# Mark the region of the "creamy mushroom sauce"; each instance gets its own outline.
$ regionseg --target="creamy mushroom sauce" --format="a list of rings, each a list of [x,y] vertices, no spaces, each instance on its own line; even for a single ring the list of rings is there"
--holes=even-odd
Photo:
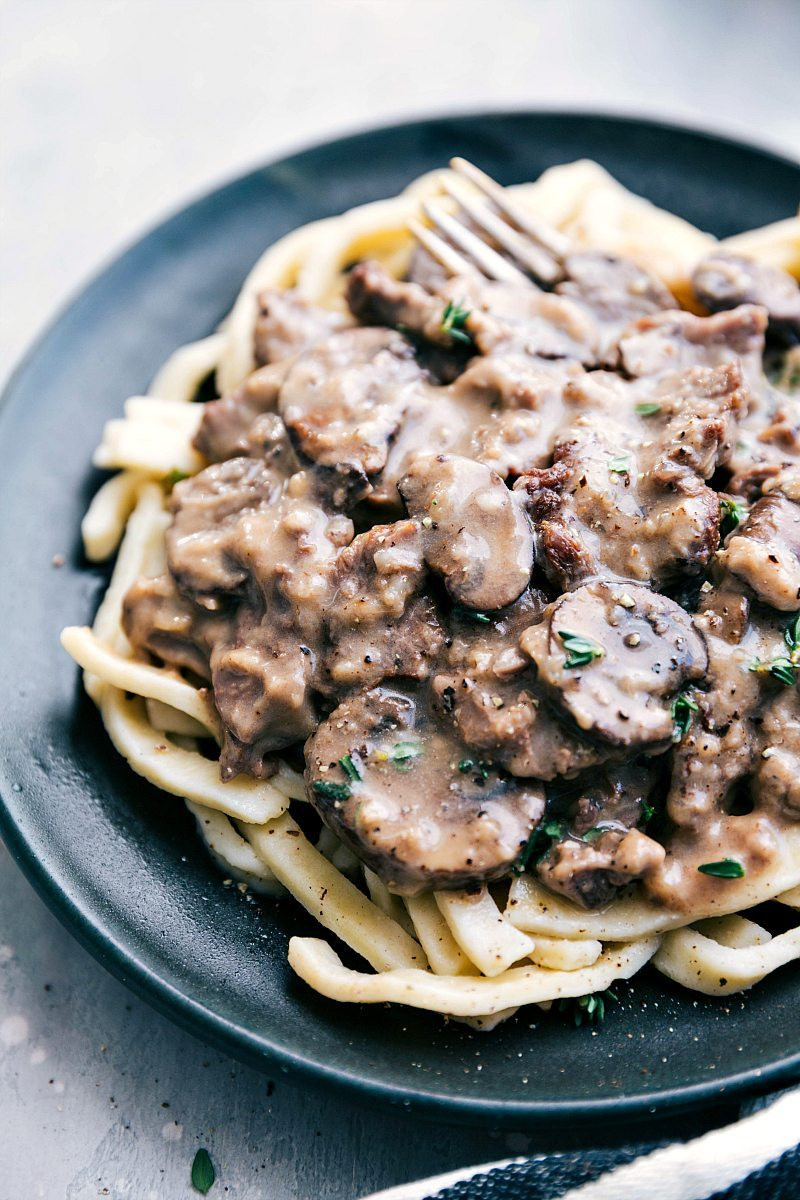
[[[124,627],[137,654],[176,666],[208,686],[222,726],[221,774],[271,775],[279,753],[305,751],[307,793],[324,821],[396,892],[473,887],[526,867],[551,888],[588,907],[604,905],[631,882],[669,908],[691,911],[727,884],[697,867],[731,858],[750,877],[770,871],[788,824],[800,820],[800,628],[800,397],[797,392],[800,291],[788,275],[718,252],[695,273],[697,312],[683,312],[661,283],[632,263],[597,253],[568,254],[552,290],[444,277],[418,251],[408,280],[393,280],[378,263],[359,263],[345,280],[350,318],[311,307],[291,291],[264,293],[255,333],[256,371],[234,393],[206,403],[196,444],[210,465],[173,488],[165,576],[137,581],[124,600]],[[766,380],[764,361],[778,363],[777,382]]]

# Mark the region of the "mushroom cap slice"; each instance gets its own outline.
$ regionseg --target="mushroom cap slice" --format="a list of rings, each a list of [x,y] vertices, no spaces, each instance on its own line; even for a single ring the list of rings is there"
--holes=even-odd
[[[476,761],[447,729],[432,718],[424,702],[410,692],[381,686],[345,699],[306,744],[306,781],[310,797],[327,825],[396,893],[412,895],[427,889],[458,889],[507,875],[544,812],[544,790],[538,781],[512,779],[490,762]]]
[[[550,698],[582,731],[613,745],[627,747],[653,747],[671,742],[674,724],[670,702],[685,684],[703,678],[708,662],[705,641],[688,613],[672,600],[645,588],[620,582],[593,582],[559,598],[552,606],[543,623],[523,631],[519,646],[532,658]]]

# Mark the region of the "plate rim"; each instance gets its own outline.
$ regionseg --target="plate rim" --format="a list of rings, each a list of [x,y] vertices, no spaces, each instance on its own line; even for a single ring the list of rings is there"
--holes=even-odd
[[[768,1064],[706,1081],[628,1096],[609,1095],[588,1100],[512,1100],[450,1095],[433,1089],[403,1087],[326,1064],[289,1049],[226,1018],[160,976],[110,931],[99,912],[90,912],[45,868],[0,793],[0,836],[22,872],[55,917],[91,956],[140,998],[193,1035],[261,1071],[274,1070],[333,1090],[341,1089],[356,1103],[380,1102],[400,1110],[424,1114],[453,1123],[475,1124],[479,1118],[493,1118],[506,1125],[542,1119],[553,1125],[606,1117],[646,1119],[657,1113],[677,1114],[716,1099],[763,1092],[800,1079],[800,1049]],[[365,127],[305,143],[211,185],[171,208],[127,239],[65,297],[38,332],[6,380],[0,399],[0,423],[27,373],[62,322],[76,315],[108,278],[126,267],[129,258],[153,235],[161,235],[201,207],[241,187],[269,168],[290,163],[335,145],[344,152],[377,135],[454,121],[552,118],[596,120],[610,124],[636,126],[754,153],[797,171],[800,183],[800,163],[779,150],[702,126],[607,110],[540,106],[529,108],[447,111]]]

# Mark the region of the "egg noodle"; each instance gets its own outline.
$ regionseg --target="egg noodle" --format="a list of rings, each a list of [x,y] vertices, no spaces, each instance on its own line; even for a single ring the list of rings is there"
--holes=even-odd
[[[370,256],[401,276],[413,247],[408,218],[420,217],[422,200],[440,192],[440,173],[423,176],[396,198],[371,203],[291,232],[268,250],[248,275],[235,305],[217,333],[179,349],[158,372],[147,394],[127,400],[123,418],[108,421],[94,463],[117,471],[95,495],[81,526],[86,553],[95,562],[117,553],[113,574],[92,628],[67,628],[61,642],[84,671],[87,691],[97,705],[110,738],[135,772],[186,803],[211,855],[227,876],[270,895],[288,892],[328,931],[363,958],[372,971],[348,969],[325,939],[292,937],[288,959],[298,975],[321,994],[341,1002],[394,1002],[464,1019],[477,1028],[490,1029],[522,1006],[586,996],[634,974],[650,960],[661,973],[693,990],[716,996],[747,988],[786,962],[800,958],[800,925],[775,937],[740,912],[769,899],[781,901],[787,913],[800,909],[800,824],[787,833],[782,855],[766,880],[729,879],[711,911],[670,911],[627,890],[604,911],[588,912],[549,892],[528,873],[471,894],[451,891],[402,898],[393,894],[325,827],[315,846],[292,817],[292,808],[308,802],[302,778],[285,763],[267,782],[240,775],[223,784],[216,763],[200,752],[199,741],[220,736],[209,689],[195,686],[176,671],[135,660],[121,624],[123,596],[134,580],[164,572],[169,480],[173,472],[195,474],[205,462],[191,444],[203,411],[194,401],[200,384],[213,370],[220,395],[236,387],[254,369],[253,340],[258,294],[264,288],[295,288],[304,299],[341,310],[345,265]],[[660,277],[684,305],[691,307],[690,270],[716,242],[683,220],[631,194],[591,161],[550,168],[537,182],[508,189],[516,202],[569,235],[575,245],[628,256]],[[800,217],[729,239],[727,247],[800,276]]]

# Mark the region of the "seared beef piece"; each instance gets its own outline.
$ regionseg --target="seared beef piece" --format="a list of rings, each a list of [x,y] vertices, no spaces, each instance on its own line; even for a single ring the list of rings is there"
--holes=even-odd
[[[258,778],[274,772],[266,762],[266,755],[306,738],[316,726],[316,715],[310,694],[311,658],[303,652],[286,621],[269,616],[258,622],[251,610],[241,609],[230,638],[215,645],[210,659],[214,697],[223,727],[223,743],[220,758],[220,773],[224,781],[243,771]]]
[[[444,635],[433,601],[421,594],[427,572],[422,557],[422,541],[418,522],[406,519],[390,525],[377,525],[357,537],[339,554],[332,582],[333,595],[324,612],[325,645],[316,684],[321,691],[336,695],[357,687],[368,687],[395,675],[421,679],[427,675],[431,661],[443,645]]]
[[[306,744],[306,778],[310,796],[327,825],[395,892],[411,896],[424,889],[456,889],[506,875],[544,812],[544,793],[538,782],[511,780],[491,768],[467,770],[462,745],[428,713],[423,702],[411,692],[380,687],[345,699]]]
[[[169,666],[190,671],[200,678],[210,680],[209,656],[215,637],[225,635],[228,623],[226,615],[215,616],[200,609],[179,594],[172,576],[166,574],[158,577],[138,579],[126,592],[122,607],[122,627],[136,655],[153,656]]]
[[[560,893],[586,909],[603,908],[614,899],[620,888],[646,877],[658,869],[665,857],[664,847],[640,831],[633,829],[627,832],[610,830],[591,842],[569,837],[559,842],[537,866],[537,873],[542,882],[552,891]]]
[[[708,663],[704,639],[693,627],[691,618],[677,603],[644,588],[620,583],[599,582],[586,585],[551,604],[543,622],[524,631],[519,644],[537,666],[538,680],[554,704],[585,734],[619,747],[666,748],[672,739],[674,722],[670,709],[671,701],[686,683],[702,679]]]
[[[607,768],[596,776],[593,772],[582,784],[570,823],[570,830],[573,835],[583,836],[590,830],[613,829],[624,833],[645,822],[646,806],[656,783],[653,768],[639,763],[625,763],[618,766]]]
[[[294,357],[299,353],[324,340],[332,333],[345,325],[345,319],[340,314],[307,302],[292,290],[266,289],[258,297],[259,311],[255,326],[254,343],[255,359],[258,364],[277,363]]]
[[[494,283],[475,276],[449,278],[432,296],[421,285],[396,281],[378,263],[362,263],[352,272],[348,284],[348,300],[356,316],[403,328],[418,337],[454,349],[464,347],[462,337],[470,338],[476,351],[487,356],[498,351],[556,359],[569,358],[590,363],[597,362],[601,339],[598,327],[588,310],[567,297],[540,291],[533,286]],[[454,338],[447,319],[448,305],[469,314],[460,320]]]
[[[204,405],[201,422],[193,444],[210,462],[219,462],[234,457],[268,455],[285,463],[287,471],[295,469],[293,458],[285,440],[285,431],[279,418],[274,414],[279,390],[285,374],[286,366],[265,366],[250,375],[234,392]]]
[[[758,757],[754,781],[754,793],[757,804],[785,819],[800,820],[800,697],[796,687],[782,690],[764,711],[761,732],[765,749]]]
[[[742,305],[735,309],[709,317],[698,317],[688,312],[668,311],[638,320],[624,333],[619,342],[620,362],[631,377],[656,376],[696,366],[715,367],[739,360],[746,380],[756,388],[760,385],[767,315],[765,309],[751,305]]]
[[[280,392],[279,409],[301,460],[320,468],[373,477],[385,467],[389,447],[412,401],[425,393],[430,386],[407,341],[393,332],[378,328],[345,330],[330,337],[321,345],[298,358],[289,371]]]
[[[419,522],[422,550],[426,563],[442,577],[449,593],[457,603],[476,610],[493,610],[507,606],[519,597],[528,585],[533,567],[533,539],[529,520],[518,497],[507,488],[499,475],[474,460],[452,455],[418,457],[398,485],[411,515]]]
[[[785,612],[796,611],[800,605],[800,505],[776,493],[772,493],[755,502],[746,520],[727,541],[725,549],[719,555],[721,565],[748,584],[756,595],[766,604]]]
[[[669,581],[703,573],[717,547],[719,535],[719,505],[716,493],[703,483],[727,457],[744,400],[739,369],[733,364],[713,370],[697,368],[660,380],[657,385],[627,384],[609,373],[595,372],[565,385],[565,401],[574,404],[578,414],[556,441],[552,467],[530,471],[514,487],[528,495],[537,543],[537,558],[555,585],[564,591],[596,575],[642,580],[660,586]]]
[[[241,457],[210,466],[196,475],[175,485],[171,499],[172,523],[166,534],[167,558],[170,571],[183,594],[201,602],[238,591],[250,574],[246,561],[236,554],[234,543],[244,514],[275,502],[283,487],[283,480],[261,460]]]
[[[743,304],[759,305],[767,310],[770,331],[792,342],[800,340],[800,284],[788,273],[743,256],[719,250],[713,253],[701,262],[692,275],[692,284],[698,300],[712,312],[732,309]]]

